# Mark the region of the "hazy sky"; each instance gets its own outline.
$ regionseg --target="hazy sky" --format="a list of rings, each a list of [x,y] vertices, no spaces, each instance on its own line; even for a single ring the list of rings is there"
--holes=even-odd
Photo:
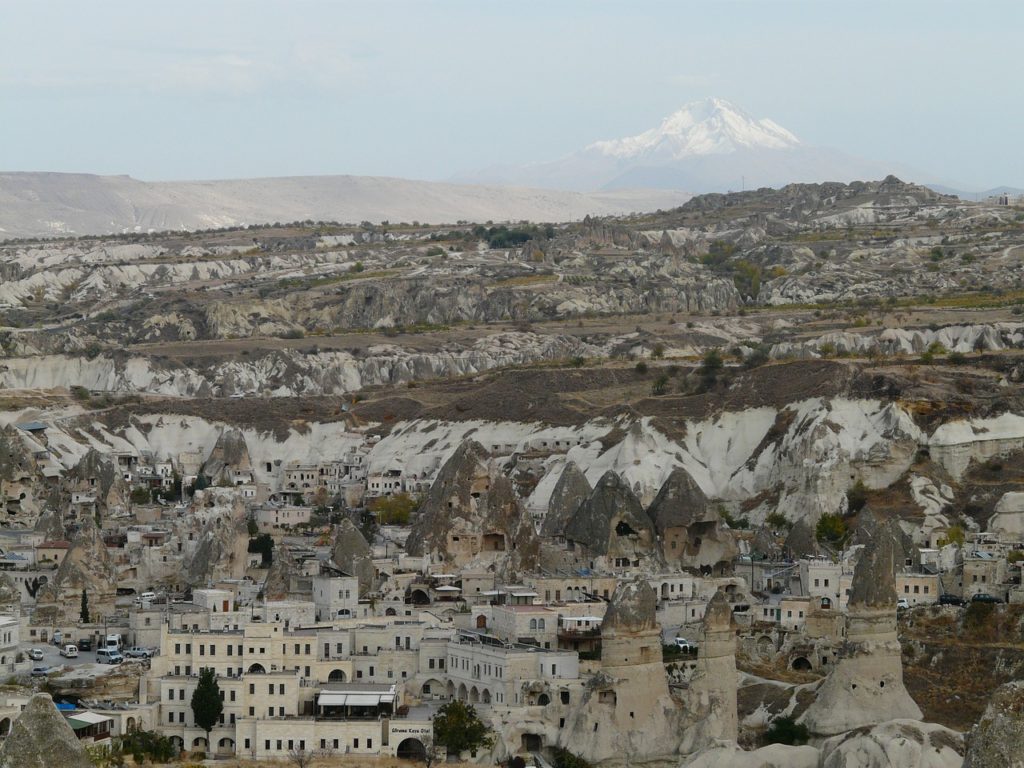
[[[193,2],[0,0],[0,169],[124,173],[147,180],[348,173],[436,179],[496,163],[555,159],[598,139],[639,133],[686,102],[714,95],[729,99],[757,117],[770,117],[807,142],[923,169],[935,177],[976,188],[1002,184],[1024,186],[1024,94],[1020,37],[1024,24],[1023,0],[945,2],[941,0],[638,2],[491,0],[432,2],[197,1]]]

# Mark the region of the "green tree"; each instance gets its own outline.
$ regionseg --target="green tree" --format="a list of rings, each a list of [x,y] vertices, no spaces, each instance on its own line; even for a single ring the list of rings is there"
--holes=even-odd
[[[472,751],[493,745],[493,736],[486,724],[481,721],[473,706],[460,701],[453,701],[446,704],[439,709],[433,721],[434,743],[446,748],[448,752],[458,754],[465,751]]]
[[[264,533],[250,540],[248,544],[248,552],[261,554],[261,566],[268,567],[273,563],[273,557],[274,539],[268,534]]]
[[[152,498],[150,489],[146,487],[140,487],[132,489],[130,496],[131,502],[134,504],[147,504],[151,502]]]
[[[784,529],[788,530],[792,527],[792,523],[787,519],[783,513],[777,511],[768,515],[765,521],[768,526],[774,529],[779,530]]]
[[[195,724],[206,732],[207,745],[209,744],[210,732],[217,723],[224,707],[216,677],[215,671],[211,668],[203,668],[200,672],[199,681],[191,699],[191,706]]]
[[[81,594],[80,613],[80,621],[82,624],[86,624],[90,623],[90,615],[88,601],[88,597],[85,589],[83,589]]]
[[[816,526],[816,538],[822,542],[837,545],[841,543],[845,537],[847,532],[847,527],[845,522],[841,516],[837,514],[824,514],[819,520]]]
[[[257,523],[254,519],[250,517],[247,521],[247,532],[250,539],[255,538],[259,532],[259,528]]]
[[[405,525],[409,523],[412,512],[418,507],[418,501],[405,492],[378,499],[375,504],[374,509],[380,524]]]

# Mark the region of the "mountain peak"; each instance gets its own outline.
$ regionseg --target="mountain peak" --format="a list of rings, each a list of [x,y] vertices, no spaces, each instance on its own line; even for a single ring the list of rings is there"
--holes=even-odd
[[[700,101],[692,102],[665,118],[658,127],[631,137],[597,142],[587,147],[587,151],[620,159],[644,159],[677,160],[695,156],[729,154],[742,149],[787,149],[801,144],[796,136],[769,119],[756,119],[724,99],[710,98]]]

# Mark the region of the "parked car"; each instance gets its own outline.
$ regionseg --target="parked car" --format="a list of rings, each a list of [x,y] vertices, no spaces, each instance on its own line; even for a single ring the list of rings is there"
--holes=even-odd
[[[67,644],[62,647],[60,651],[60,655],[66,658],[78,658],[78,649],[77,645],[71,644]]]
[[[91,639],[87,638],[79,639],[77,646],[80,651],[91,651],[93,646]]]
[[[148,659],[152,656],[152,652],[148,648],[142,647],[133,647],[124,651],[123,655],[130,658],[144,658]]]
[[[29,659],[34,661],[38,661],[44,659],[44,654],[42,650],[38,648],[31,648],[27,654]]]
[[[974,603],[1002,603],[1003,601],[997,597],[987,593],[977,593],[970,598],[970,601]]]
[[[938,602],[941,605],[946,605],[963,606],[965,601],[960,597],[954,594],[948,593],[940,595]]]
[[[689,640],[683,637],[675,637],[675,646],[681,651],[687,653],[695,653],[697,650],[697,643]]]
[[[114,648],[101,648],[96,651],[97,663],[116,664],[123,664],[124,658],[120,651]]]
[[[51,671],[50,667],[44,666],[36,666],[32,668],[30,675],[34,677],[43,677],[48,675]]]
[[[910,605],[909,601],[905,598],[900,598],[897,602],[897,610],[909,609]]]

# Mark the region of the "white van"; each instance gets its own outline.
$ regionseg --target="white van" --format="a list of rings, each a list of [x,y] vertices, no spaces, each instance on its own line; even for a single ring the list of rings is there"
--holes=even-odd
[[[151,602],[156,598],[156,594],[153,592],[144,592],[137,596],[136,601],[135,599],[136,604],[141,605],[146,602]]]
[[[67,644],[62,647],[60,651],[60,655],[66,658],[77,658],[79,654],[77,646],[73,644]]]
[[[122,642],[121,635],[117,634],[107,634],[105,642],[105,648],[108,649],[120,650],[122,646]]]
[[[97,663],[116,664],[121,664],[124,660],[122,655],[118,649],[114,648],[100,648],[96,653],[97,659]]]

